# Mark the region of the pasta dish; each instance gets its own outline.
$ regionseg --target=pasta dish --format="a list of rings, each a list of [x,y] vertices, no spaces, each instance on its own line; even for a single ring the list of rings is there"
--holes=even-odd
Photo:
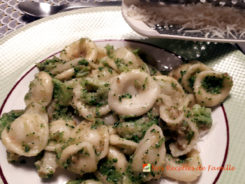
[[[69,181],[68,184],[138,184],[157,179],[163,178],[186,182],[196,181],[203,172],[195,168],[203,167],[196,145],[200,138],[212,127],[211,108],[217,106],[224,101],[229,94],[232,86],[232,78],[226,73],[218,72],[198,61],[191,61],[180,66],[171,71],[168,75],[164,75],[152,66],[146,64],[140,56],[139,50],[125,47],[115,48],[112,44],[101,48],[88,38],[83,38],[70,45],[66,46],[60,54],[37,64],[39,71],[29,85],[29,90],[25,97],[26,108],[22,110],[13,110],[2,115],[0,119],[0,128],[1,140],[7,151],[7,158],[9,162],[18,162],[23,158],[36,157],[35,166],[40,177],[48,179],[55,175],[58,167],[78,175],[78,179]],[[195,169],[178,171],[165,169],[167,167],[180,167],[183,166],[190,167]]]

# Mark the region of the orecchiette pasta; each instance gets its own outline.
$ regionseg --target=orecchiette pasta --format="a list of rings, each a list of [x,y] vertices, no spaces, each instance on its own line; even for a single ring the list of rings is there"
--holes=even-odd
[[[162,131],[160,127],[156,125],[152,125],[147,131],[144,137],[140,142],[133,156],[132,163],[132,170],[136,173],[138,174],[142,172],[142,165],[145,163],[153,164],[157,167],[163,167],[165,163],[165,157],[166,153],[165,144],[165,140]],[[144,181],[148,181],[154,178],[155,179],[159,178],[161,175],[161,171],[159,170],[154,172],[154,174],[150,174],[143,179]]]
[[[158,96],[160,91],[159,87],[155,81],[153,80],[151,76],[146,73],[139,70],[132,70],[125,73],[120,74],[119,76],[115,77],[111,83],[108,98],[108,103],[112,110],[121,115],[130,116],[139,116],[145,113],[151,109],[155,102]]]
[[[232,85],[233,84],[232,79],[227,73],[223,73],[212,71],[206,71],[199,74],[198,74],[194,84],[194,90],[197,101],[199,104],[204,105],[208,107],[213,107],[218,105],[224,101],[227,96],[228,96],[231,89]]]
[[[178,82],[177,80],[173,78],[168,76],[163,76],[164,75],[160,76],[156,76],[155,78],[160,87],[161,91],[161,94],[168,96],[172,100],[167,100],[168,104],[165,104],[169,106],[175,105],[179,106],[182,105],[183,99],[186,95],[182,87]]]
[[[52,79],[48,73],[44,72],[39,72],[35,77],[35,78],[30,84],[30,89],[28,93],[27,93],[25,97],[25,101],[26,105],[27,105],[34,102],[36,103],[40,103],[46,106],[50,103],[51,99],[52,99],[53,87]]]
[[[164,170],[163,175],[174,180],[185,182],[192,182],[198,179],[198,178],[201,174],[202,170],[202,166],[200,157],[199,156],[199,152],[195,150],[191,150],[187,155],[187,157],[185,160],[177,159],[179,158],[174,158],[170,155],[167,154],[166,157],[166,166]],[[182,167],[187,169],[180,170],[172,169],[175,168],[179,168]]]
[[[161,119],[165,121],[169,126],[174,126],[178,124],[182,121],[184,117],[184,113],[183,108],[185,105],[184,103],[186,96],[183,89],[179,83],[178,82],[178,81],[171,77],[167,76],[157,76],[155,77],[161,89],[161,94],[159,95],[158,102],[160,115]]]
[[[184,114],[183,107],[174,106],[170,106],[163,104],[159,106],[160,115],[161,119],[165,121],[169,126],[175,126],[179,124],[184,118]]]
[[[101,67],[101,68],[93,70],[92,71],[90,75],[88,76],[90,77],[97,78],[99,80],[103,81],[107,81],[109,82],[112,78],[116,76],[117,74],[114,70],[108,69],[110,68]]]
[[[139,184],[162,177],[184,182],[192,182],[197,180],[202,173],[198,168],[202,166],[198,151],[194,149],[201,134],[208,131],[212,125],[211,109],[207,108],[215,106],[223,102],[230,92],[232,85],[232,79],[228,74],[216,72],[200,62],[190,62],[182,65],[172,71],[168,75],[164,75],[153,66],[149,66],[145,63],[150,57],[142,57],[145,51],[134,50],[127,47],[115,48],[111,44],[104,47],[97,47],[95,43],[89,39],[83,38],[67,46],[59,55],[37,64],[39,70],[31,84],[25,100],[27,106],[25,110],[16,110],[4,113],[0,119],[0,133],[2,141],[7,150],[7,157],[9,162],[19,162],[22,157],[31,157],[36,156],[37,161],[35,165],[41,178],[50,178],[55,172],[58,166],[81,176],[77,179],[70,181],[66,184]],[[192,167],[196,170],[177,170],[170,167]],[[167,149],[169,154],[165,155]]]
[[[76,124],[73,120],[68,120],[61,119],[53,121],[49,124],[49,142],[45,149],[46,150],[50,151],[54,151],[59,150],[62,146],[62,144],[68,140],[70,136],[73,129],[75,128]]]
[[[109,150],[108,155],[108,159],[113,160],[113,159],[117,161],[114,164],[117,171],[121,172],[125,172],[127,168],[128,163],[126,158],[124,154],[122,153],[117,149],[113,147],[110,147]]]
[[[100,182],[101,181],[91,180],[87,180],[83,181],[79,184],[104,184]]]
[[[90,123],[92,122],[83,121],[78,125],[76,126],[72,133],[71,137],[74,138],[76,143],[82,142],[85,141],[90,143],[95,149],[98,160],[103,158],[107,155],[109,147],[109,132],[107,126],[103,125],[98,125]]]
[[[169,77],[170,76],[176,79],[176,81],[177,79],[180,84],[182,81],[183,76],[187,73],[186,72],[192,64],[191,63],[187,63],[187,64],[180,65],[179,67],[173,70],[169,73]]]
[[[110,144],[116,147],[120,148],[120,150],[126,154],[130,154],[134,153],[134,152],[136,149],[138,145],[138,144],[132,141],[118,137],[120,136],[113,134],[111,135],[110,136]]]
[[[90,173],[96,171],[97,167],[97,159],[95,151],[92,144],[88,143],[90,142],[83,141],[82,143],[74,144],[71,145],[67,147],[62,151],[59,161],[60,165],[65,168],[75,173],[82,175],[85,173]]]
[[[68,69],[59,74],[56,75],[55,78],[61,80],[66,80],[71,78],[75,73],[74,68],[69,68],[71,69]]]
[[[98,52],[97,49],[97,47],[94,42],[93,43],[90,39],[84,38],[83,38],[79,40],[66,47],[61,53],[61,59],[66,60],[64,61],[69,61],[76,58],[80,57],[84,58],[89,61],[91,62],[96,60]]]
[[[193,122],[186,118],[185,118],[179,126],[181,127],[178,129],[178,133],[177,142],[173,143],[172,142],[169,146],[171,153],[174,157],[178,157],[186,154],[190,152],[196,144],[198,140],[199,136],[199,134],[198,130],[196,126]]]
[[[40,104],[32,103],[27,108],[24,114],[19,117],[13,121],[10,127],[6,127],[3,131],[1,135],[2,142],[6,146],[7,150],[8,150],[19,155],[28,157],[35,156],[39,153],[44,149],[48,142],[48,132],[49,134],[48,125],[48,118],[47,114]]]
[[[191,65],[183,76],[182,81],[183,86],[188,92],[193,93],[193,87],[195,80],[197,74],[203,71],[211,70],[210,68],[205,65],[201,63],[197,63],[192,65]]]
[[[106,83],[99,81],[92,81],[88,78],[87,78],[84,85],[78,84],[74,87],[73,92],[74,94],[73,99],[73,103],[74,107],[78,110],[79,114],[86,119],[90,120],[97,116],[101,116],[105,115],[110,112],[110,108],[107,102],[108,87],[108,83]]]

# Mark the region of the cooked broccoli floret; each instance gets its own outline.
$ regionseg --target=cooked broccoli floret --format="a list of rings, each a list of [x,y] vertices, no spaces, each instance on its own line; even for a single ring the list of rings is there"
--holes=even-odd
[[[9,128],[8,129],[10,128],[10,124],[17,118],[24,113],[24,110],[14,110],[12,111],[8,112],[10,113],[4,113],[0,119],[0,137],[1,135],[1,134],[5,127]]]
[[[139,142],[144,135],[148,128],[154,124],[157,124],[158,122],[158,118],[153,115],[151,114],[153,113],[147,113],[149,114],[139,118],[134,119],[136,118],[127,119],[121,122],[119,122],[116,124],[115,125],[117,133],[122,137],[128,139],[132,140],[136,142]]]
[[[53,59],[48,59],[45,61],[41,63],[38,63],[37,66],[40,71],[44,71],[50,73],[51,70],[55,68],[58,63],[64,63],[64,61],[59,58],[55,57],[51,58]]]
[[[104,176],[106,176],[106,181],[107,179],[108,183],[117,184],[122,182],[122,176],[123,176],[121,172],[117,171],[114,165],[114,164],[116,161],[117,160],[112,160],[109,159],[101,161],[98,171]]]
[[[60,105],[65,105],[63,106],[69,105],[69,104],[72,99],[73,94],[72,92],[72,88],[69,87],[64,83],[57,79],[53,79],[54,88],[53,95],[56,100],[57,100]]]
[[[197,127],[200,129],[207,129],[211,127],[212,125],[211,110],[210,108],[206,108],[201,106],[197,104],[193,106],[192,109],[191,113],[192,121],[196,123]]]
[[[87,80],[85,80],[82,85],[83,85],[84,89],[82,91],[81,97],[84,103],[88,105],[95,106],[99,107],[104,105],[108,103],[108,98],[109,84],[107,83],[103,84],[105,85],[99,84],[98,84],[95,82]]]

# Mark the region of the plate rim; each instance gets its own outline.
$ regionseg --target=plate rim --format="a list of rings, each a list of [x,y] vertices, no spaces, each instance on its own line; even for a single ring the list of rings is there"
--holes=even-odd
[[[226,131],[226,146],[224,155],[222,163],[220,167],[224,167],[228,156],[230,139],[229,124],[229,123],[226,111],[223,103],[216,107],[221,107],[225,121]],[[30,66],[30,68],[23,72],[19,77],[4,99],[3,102],[0,107],[0,117],[2,114],[2,112],[6,103],[7,103],[8,98],[10,97],[12,93],[21,81],[33,70],[38,67],[33,62],[34,66]],[[169,51],[151,43],[146,42],[138,40],[124,39],[101,39],[97,40],[94,40],[95,44],[97,42],[116,41],[124,42],[128,42],[146,45],[157,48],[162,49],[173,54],[175,54],[173,52]],[[2,180],[4,184],[9,184],[7,180],[4,175],[3,170],[0,162],[0,177]],[[213,182],[213,184],[217,183],[221,175],[223,170],[221,169],[220,169]],[[60,52],[62,51],[59,51],[41,60],[40,62],[42,62]]]
[[[105,10],[110,11],[121,11],[121,7],[119,6],[103,6],[101,7],[91,7],[79,9],[71,10],[64,12],[60,12],[58,13],[47,17],[41,18],[30,23],[26,24],[18,29],[11,32],[5,36],[0,39],[0,46],[2,45],[9,40],[20,33],[25,31],[26,30],[42,23],[46,22],[59,18],[63,17],[67,15],[72,15],[82,13],[90,13],[97,12]]]

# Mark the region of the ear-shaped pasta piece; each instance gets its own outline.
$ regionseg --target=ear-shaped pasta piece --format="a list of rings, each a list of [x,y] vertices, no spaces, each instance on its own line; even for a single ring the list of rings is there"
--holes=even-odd
[[[61,59],[67,61],[75,59],[80,57],[85,59],[89,61],[95,61],[97,57],[97,47],[94,42],[87,38],[83,38],[79,40],[74,42],[66,47],[61,53],[60,55]]]
[[[162,100],[162,104],[160,101],[160,108],[159,106],[160,115],[161,119],[165,121],[170,128],[172,128],[181,123],[185,116],[184,109],[186,107],[192,107],[195,103],[195,98],[193,94],[189,94],[184,97],[182,103],[175,106],[169,106],[166,104],[171,104],[171,102],[169,102],[173,99],[168,96],[163,94],[162,93],[159,97],[158,101],[161,100]]]
[[[86,173],[90,173],[96,171],[97,167],[97,159],[93,145],[88,142],[85,142],[84,140],[84,142],[71,145],[65,148],[62,152],[60,157],[59,164],[66,169],[67,169],[74,173],[82,175]]]
[[[79,184],[104,184],[102,182],[94,180],[86,180],[84,181],[83,181]]]
[[[114,77],[117,75],[118,75],[115,71],[107,67],[100,67],[102,68],[92,70],[91,75],[90,73],[89,77],[95,78],[95,79],[103,81],[108,82]]]
[[[82,58],[76,58],[72,60],[67,62],[60,62],[56,64],[54,68],[50,70],[50,73],[57,76],[60,74],[62,75],[62,73],[63,73],[74,67],[78,66],[80,62],[81,60],[82,62]]]
[[[196,104],[196,100],[194,95],[192,94],[187,94],[185,99],[184,102],[184,106],[187,107],[191,107],[195,105]]]
[[[130,184],[130,181],[125,174],[126,172],[127,167],[128,163],[124,154],[122,153],[117,149],[113,147],[109,147],[109,152],[107,156],[107,159],[102,161],[99,168],[98,169],[95,173],[96,177],[104,184],[115,184],[113,183],[122,184]]]
[[[74,68],[69,68],[71,69],[68,69],[59,74],[56,75],[55,78],[61,80],[67,80],[71,78],[75,73],[75,72]]]
[[[96,81],[86,77],[85,84],[78,84],[74,87],[73,92],[74,93],[73,98],[73,105],[78,111],[80,115],[86,119],[91,120],[97,117],[95,116],[100,117],[109,113],[111,109],[110,108],[108,104],[108,96],[109,84],[101,81]]]
[[[19,117],[13,121],[9,128],[7,126],[3,131],[1,137],[3,143],[8,150],[15,153],[19,155],[28,157],[35,156],[43,150],[47,144],[49,131],[48,124],[48,118],[47,114],[44,109],[40,104],[32,103],[27,108],[24,114]]]
[[[165,121],[169,127],[174,127],[179,124],[181,123],[181,122],[184,118],[184,113],[183,108],[182,108],[175,106],[170,106],[163,104],[159,106],[160,115],[161,119]]]
[[[164,166],[165,162],[165,157],[166,153],[164,136],[160,127],[156,125],[152,125],[147,131],[144,137],[140,142],[133,156],[132,163],[132,171],[136,174],[140,174],[142,171],[142,166],[144,163],[153,164],[156,166],[154,167],[160,168]],[[161,174],[160,170],[156,171],[153,171],[153,174],[148,175],[143,178],[144,181],[148,181],[152,179],[156,179],[160,178]]]
[[[48,73],[44,72],[39,72],[39,73],[35,75],[35,79],[30,83],[30,87],[29,91],[26,95],[25,97],[25,101],[26,105],[29,105],[31,103],[40,103],[45,106],[47,106],[50,102],[52,98],[53,90],[53,86],[52,79]]]
[[[185,97],[186,99],[186,95],[183,89],[176,79],[172,78],[173,77],[166,76],[160,75],[162,76],[157,76],[155,77],[161,89],[161,93],[158,100],[157,104],[159,105],[159,110],[161,119],[165,121],[169,126],[175,126],[180,123],[183,119],[184,118],[184,114],[183,107],[185,106],[184,101]]]
[[[177,80],[171,77],[167,76],[160,75],[162,76],[155,76],[155,78],[160,87],[161,91],[160,93],[161,95],[165,95],[171,98],[171,100],[167,100],[166,102],[162,101],[167,105],[170,106],[174,105],[175,106],[181,106],[186,95],[182,87],[178,82]],[[165,98],[164,99],[165,101]]]
[[[41,178],[48,178],[52,177],[55,172],[58,165],[57,166],[56,158],[56,154],[53,152],[51,152],[45,151],[44,155],[42,159],[36,162],[35,161],[35,165],[37,169],[38,173]]]
[[[169,178],[175,180],[183,182],[192,182],[198,179],[202,172],[202,167],[201,160],[199,156],[199,152],[195,150],[190,150],[192,151],[187,154],[187,158],[185,160],[181,160],[177,158],[173,158],[172,156],[167,154],[166,159],[166,166],[163,173],[164,176]],[[190,169],[185,169],[181,170],[171,169],[172,168],[180,168],[183,167],[194,168],[194,170]]]
[[[181,125],[179,125],[178,132],[177,142],[173,143],[172,142],[169,146],[171,153],[174,157],[178,157],[186,154],[190,152],[196,144],[199,138],[199,134],[198,129],[194,123],[190,120],[186,118],[182,121]]]
[[[227,97],[228,96],[233,84],[232,78],[226,73],[222,73],[213,71],[204,71],[197,75],[196,82],[195,80],[194,86],[194,90],[197,102],[202,105],[204,105],[208,107],[213,107],[218,105],[224,101]]]
[[[122,173],[126,171],[128,163],[126,158],[124,154],[117,149],[111,146],[109,148],[108,157],[107,155],[108,159],[113,160],[115,161],[113,165],[115,166],[116,170]]]
[[[183,76],[186,74],[186,73],[189,68],[192,64],[193,63],[186,63],[188,64],[183,64],[173,70],[168,74],[169,76],[175,78],[180,84],[182,81]]]
[[[76,124],[73,120],[68,120],[61,119],[53,121],[49,124],[49,142],[45,149],[46,150],[51,151],[55,151],[61,148],[61,147],[69,138],[73,129],[75,128]]]
[[[108,96],[108,101],[110,108],[120,115],[131,116],[139,116],[145,113],[151,109],[155,102],[160,92],[158,84],[154,81],[150,75],[146,73],[139,70],[130,70],[132,71],[122,73],[118,76],[113,79],[110,86],[110,90]]]
[[[103,158],[108,154],[109,144],[109,134],[107,126],[103,125],[94,126],[91,122],[83,121],[81,123],[76,126],[71,135],[72,138],[74,138],[76,143],[79,143],[84,141],[88,142],[93,145],[94,149],[95,149],[98,160],[102,159]]]
[[[129,49],[125,47],[123,47],[116,49],[113,53],[113,59],[108,59],[108,62],[109,66],[119,73],[127,71],[132,69],[136,69],[140,68],[144,71],[148,73],[149,73],[149,70],[141,59]]]
[[[111,135],[110,136],[110,144],[118,148],[120,148],[120,151],[121,149],[123,153],[131,155],[136,149],[138,145],[138,144],[133,141],[132,141],[125,139],[122,138],[115,134]]]
[[[209,67],[205,65],[200,62],[199,62],[195,64],[194,64],[191,66],[189,68],[186,72],[182,79],[182,84],[186,91],[190,92],[188,93],[193,93],[193,86],[196,79],[197,74],[203,71],[207,71],[212,69],[210,68]]]

